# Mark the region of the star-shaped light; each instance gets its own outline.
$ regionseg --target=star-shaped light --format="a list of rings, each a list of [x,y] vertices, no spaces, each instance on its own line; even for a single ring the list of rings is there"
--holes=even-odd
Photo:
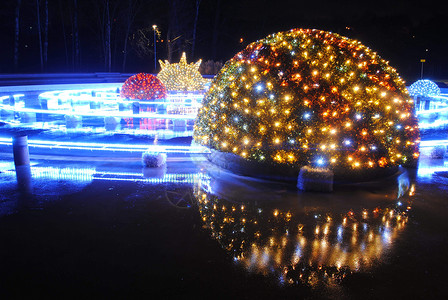
[[[199,68],[202,61],[201,59],[195,63],[188,64],[186,58],[185,52],[183,52],[179,63],[170,64],[167,60],[163,61],[159,60],[162,69],[157,76],[158,79],[161,80],[169,91],[193,91],[205,89],[204,88],[205,81],[199,71]]]

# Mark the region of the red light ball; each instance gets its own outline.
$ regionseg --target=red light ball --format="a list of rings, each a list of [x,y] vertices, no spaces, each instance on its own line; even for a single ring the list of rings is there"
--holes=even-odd
[[[163,83],[155,76],[150,74],[144,73],[139,73],[128,78],[123,85],[120,94],[122,98],[130,99],[147,100],[164,99],[167,95],[167,90]]]

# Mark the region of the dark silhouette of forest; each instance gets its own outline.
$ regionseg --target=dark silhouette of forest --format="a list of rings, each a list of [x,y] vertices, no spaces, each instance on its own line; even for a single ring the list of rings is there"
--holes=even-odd
[[[157,72],[154,68],[154,58],[175,62],[179,60],[182,52],[186,52],[188,61],[196,61],[201,58],[211,64],[215,62],[225,62],[251,42],[278,31],[294,28],[315,28],[331,31],[360,41],[377,52],[393,66],[407,81],[420,79],[421,59],[425,59],[424,68],[424,78],[448,79],[448,10],[412,1],[391,2],[380,0],[369,6],[352,1],[318,2],[251,0],[246,1],[222,0],[3,0],[0,15],[0,36],[2,43],[0,50],[0,73],[114,72]]]

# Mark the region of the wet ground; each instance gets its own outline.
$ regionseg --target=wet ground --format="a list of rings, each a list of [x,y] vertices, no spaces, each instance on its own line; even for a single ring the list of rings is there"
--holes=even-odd
[[[444,165],[444,160],[421,159],[422,172],[401,169],[399,174],[378,182],[336,187],[332,194],[302,193],[293,186],[235,176],[207,164],[201,157],[170,156],[166,168],[143,169],[139,157],[115,158],[75,157],[32,157],[31,169],[19,168],[16,173],[10,156],[2,152],[0,160],[0,292],[2,299],[51,298],[65,299],[70,298],[106,299],[117,298],[196,298],[203,299],[231,297],[237,299],[327,299],[442,299],[448,296],[446,281],[448,277],[448,175],[444,171],[431,174],[430,167]]]

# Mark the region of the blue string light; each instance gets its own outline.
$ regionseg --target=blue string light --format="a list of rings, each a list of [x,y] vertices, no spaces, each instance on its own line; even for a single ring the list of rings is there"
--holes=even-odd
[[[413,83],[408,89],[410,96],[421,96],[425,97],[432,96],[436,96],[440,95],[440,89],[437,85],[437,84],[430,80],[425,79],[423,80],[419,80]]]

